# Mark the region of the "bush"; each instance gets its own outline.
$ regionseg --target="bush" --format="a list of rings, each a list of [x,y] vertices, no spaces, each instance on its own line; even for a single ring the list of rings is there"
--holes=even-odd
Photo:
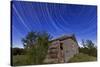
[[[12,55],[24,55],[25,54],[25,50],[21,48],[11,48],[12,50]]]

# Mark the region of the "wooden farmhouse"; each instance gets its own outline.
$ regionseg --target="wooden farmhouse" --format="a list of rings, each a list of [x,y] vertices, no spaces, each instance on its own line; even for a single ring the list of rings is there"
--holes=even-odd
[[[79,47],[76,39],[74,35],[66,35],[62,36],[58,38],[54,39],[50,41],[51,43],[51,44],[48,49],[48,54],[45,60],[43,61],[46,63],[65,63],[69,61],[69,59],[73,57],[74,55],[79,53],[78,47]]]

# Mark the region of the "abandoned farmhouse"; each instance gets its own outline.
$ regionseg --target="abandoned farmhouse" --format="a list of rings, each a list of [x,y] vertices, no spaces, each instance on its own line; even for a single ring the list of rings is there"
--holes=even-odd
[[[75,35],[65,35],[63,36],[62,36],[58,38],[51,40],[51,44],[48,49],[48,53],[45,60],[43,61],[46,63],[64,63],[65,61],[65,63],[69,61],[69,59],[73,57],[75,54],[79,53],[78,48],[79,47],[77,41],[75,37]]]

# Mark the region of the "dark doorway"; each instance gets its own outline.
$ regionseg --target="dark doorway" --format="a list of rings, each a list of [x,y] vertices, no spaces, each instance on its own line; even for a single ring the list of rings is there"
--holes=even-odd
[[[60,43],[60,56],[59,60],[61,61],[58,62],[62,62],[60,63],[64,62],[64,53],[63,48],[64,50],[63,45],[63,43]]]
[[[63,43],[60,43],[60,49],[63,50]]]

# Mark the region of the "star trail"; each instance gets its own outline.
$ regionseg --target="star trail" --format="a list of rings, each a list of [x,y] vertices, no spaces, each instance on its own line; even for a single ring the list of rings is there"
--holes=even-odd
[[[52,36],[54,37],[52,38],[56,38],[62,35],[67,34],[75,34],[77,39],[78,43],[80,43],[82,39],[89,39],[93,41],[95,43],[96,43],[97,37],[97,6],[89,5],[82,5],[68,4],[54,3],[38,2],[33,2],[17,1],[12,1],[12,16],[11,14],[12,18],[12,46],[15,47],[23,47],[21,40],[22,38],[26,36],[26,34],[30,31],[46,31]]]

